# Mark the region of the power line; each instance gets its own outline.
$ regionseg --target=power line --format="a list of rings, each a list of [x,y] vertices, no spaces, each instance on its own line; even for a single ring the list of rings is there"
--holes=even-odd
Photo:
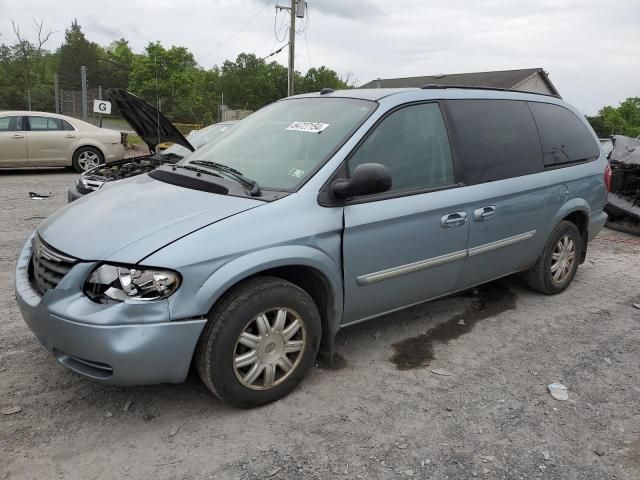
[[[197,62],[201,61],[203,58],[208,56],[218,51],[236,37],[240,33],[261,13],[270,5],[267,3],[257,10],[237,31],[221,44],[213,50],[198,57]]]
[[[278,49],[275,51],[264,57],[262,57],[262,60],[266,60],[266,59],[279,53],[286,47],[290,44],[287,42]]]
[[[275,37],[278,42],[282,42],[286,41],[287,34],[286,30],[284,34],[281,39],[280,37],[281,33],[282,33],[284,24],[287,19],[287,15],[286,13],[282,16],[282,20],[279,27],[277,27],[277,19],[280,12],[280,10],[276,9],[274,20],[274,33]]]
[[[265,40],[252,50],[251,51],[256,53],[264,47],[271,40],[273,40],[273,36],[271,33]],[[275,40],[273,44],[268,50],[272,50],[275,46],[277,42]]]

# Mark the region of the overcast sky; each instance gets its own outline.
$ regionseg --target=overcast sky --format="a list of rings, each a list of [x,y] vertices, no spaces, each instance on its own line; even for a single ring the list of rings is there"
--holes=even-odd
[[[449,0],[445,1],[413,0],[308,0],[309,22],[305,32],[297,35],[296,69],[304,73],[311,66],[326,65],[344,75],[350,73],[362,84],[378,77],[387,78],[436,74],[541,67],[545,69],[563,97],[587,114],[593,114],[604,105],[616,105],[628,96],[640,96],[640,0]],[[52,50],[63,41],[64,31],[75,16],[89,39],[104,45],[117,38],[126,37],[135,51],[141,51],[149,41],[159,40],[167,47],[174,45],[188,47],[202,66],[209,67],[235,57],[244,50],[264,57],[282,45],[273,35],[281,26],[280,39],[286,34],[284,13],[276,14],[274,0],[78,0],[0,0],[0,42],[13,42],[11,18],[26,32],[34,18],[44,20],[46,25],[57,31],[48,46]],[[286,65],[287,48],[273,58]]]

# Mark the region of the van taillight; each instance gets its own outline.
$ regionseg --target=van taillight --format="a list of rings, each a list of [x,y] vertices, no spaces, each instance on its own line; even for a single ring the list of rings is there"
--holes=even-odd
[[[604,176],[604,180],[606,188],[608,192],[611,192],[612,182],[612,173],[611,166],[608,164],[605,169]]]

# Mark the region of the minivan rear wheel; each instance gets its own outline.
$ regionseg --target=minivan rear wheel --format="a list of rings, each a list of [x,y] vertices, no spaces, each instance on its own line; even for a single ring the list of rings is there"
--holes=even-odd
[[[202,381],[219,398],[230,405],[242,408],[251,408],[280,399],[292,391],[301,381],[313,365],[319,348],[321,332],[321,322],[317,307],[311,297],[302,289],[291,283],[277,277],[256,277],[243,283],[224,296],[210,313],[208,322],[199,341],[196,352],[196,365]]]
[[[531,289],[547,294],[556,294],[565,290],[571,283],[576,273],[582,253],[582,241],[580,232],[574,223],[567,221],[562,221],[554,230],[546,243],[543,253],[534,266],[525,273],[526,280]]]

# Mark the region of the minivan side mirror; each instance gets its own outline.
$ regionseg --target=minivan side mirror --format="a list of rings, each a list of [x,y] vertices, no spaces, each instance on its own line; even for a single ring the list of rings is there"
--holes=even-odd
[[[355,168],[350,178],[346,179],[338,178],[332,184],[331,188],[334,196],[341,199],[345,198],[386,192],[391,189],[392,183],[391,175],[389,171],[384,165],[376,163],[364,163]]]

